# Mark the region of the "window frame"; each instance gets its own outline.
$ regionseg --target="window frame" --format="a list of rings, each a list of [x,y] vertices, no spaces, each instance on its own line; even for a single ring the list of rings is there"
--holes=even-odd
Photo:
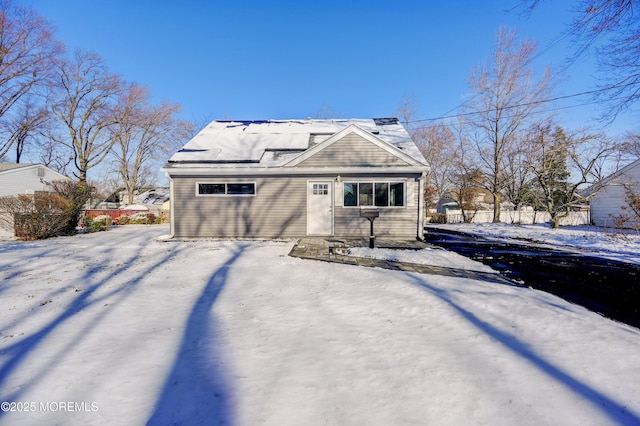
[[[196,197],[251,197],[257,195],[257,186],[256,182],[235,182],[213,181],[199,181],[195,183],[195,191]],[[224,185],[224,193],[204,194],[200,192],[200,185]],[[228,193],[228,185],[253,185],[253,193]]]
[[[407,207],[407,180],[362,180],[358,181],[352,180],[344,180],[342,187],[342,208],[384,208],[401,209]],[[387,200],[387,205],[376,205],[376,201],[378,200],[376,189],[377,185],[386,185],[387,192],[386,196]],[[363,194],[366,196],[371,195],[371,204],[361,204],[362,194],[360,187],[361,184],[371,185],[372,193],[370,194]],[[345,191],[346,185],[355,185],[355,192],[352,194],[355,199],[356,205],[347,205]],[[391,193],[392,187],[398,184],[402,184],[402,205],[396,205],[395,201],[397,197],[393,197]]]

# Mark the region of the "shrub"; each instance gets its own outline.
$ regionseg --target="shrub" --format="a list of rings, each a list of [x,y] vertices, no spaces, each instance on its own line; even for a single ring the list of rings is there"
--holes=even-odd
[[[8,214],[0,216],[5,223],[12,226],[18,238],[25,240],[43,239],[62,234],[67,221],[70,208],[68,200],[61,196],[56,194],[45,193],[39,194],[10,196],[0,197],[0,210]]]
[[[17,237],[26,240],[42,239],[60,235],[72,235],[76,233],[80,213],[92,190],[86,184],[72,181],[53,181],[52,186],[53,192],[0,197],[0,211],[4,213],[0,218],[4,227],[13,228]]]
[[[107,231],[109,227],[112,223],[111,217],[107,215],[100,215],[102,216],[97,216],[93,218],[89,217],[84,218],[83,222],[84,226],[85,232],[92,232]]]
[[[138,224],[152,224],[156,223],[156,217],[153,213],[139,212],[141,213],[136,213],[130,216],[129,219],[129,223]]]
[[[434,223],[443,224],[447,223],[447,218],[446,214],[432,214],[429,218],[429,223]]]
[[[119,217],[118,217],[116,221],[118,225],[125,225],[131,222],[128,216],[124,215]]]
[[[65,213],[66,220],[64,226],[60,231],[60,235],[76,235],[79,218],[85,204],[90,197],[92,188],[85,183],[73,181],[53,181],[52,185],[54,193],[64,198],[68,204]]]

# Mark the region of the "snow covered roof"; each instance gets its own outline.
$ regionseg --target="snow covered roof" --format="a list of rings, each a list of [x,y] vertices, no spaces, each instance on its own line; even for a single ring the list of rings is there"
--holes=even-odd
[[[422,164],[426,164],[424,158],[407,132],[397,118],[378,118],[374,119],[321,119],[241,121],[214,121],[203,129],[180,150],[170,158],[167,167],[174,167],[180,164],[203,163],[212,163],[222,167],[278,167],[301,155],[303,152],[328,139],[333,135],[349,126],[354,125],[399,149]]]

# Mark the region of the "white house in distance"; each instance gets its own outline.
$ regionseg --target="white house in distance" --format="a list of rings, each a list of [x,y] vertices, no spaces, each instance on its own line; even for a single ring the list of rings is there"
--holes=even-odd
[[[68,177],[42,164],[13,163],[0,163],[0,196],[6,196],[26,194],[32,194],[51,191],[51,182],[61,180],[69,180]],[[0,221],[0,236],[13,236],[13,229],[6,229],[1,226],[4,221]]]
[[[628,187],[636,193],[640,195],[640,159],[639,159],[606,178],[599,185],[600,189],[590,200],[592,222],[597,226],[610,227],[614,227],[619,226],[633,228],[640,226],[638,220],[630,210],[626,198],[626,192]],[[621,220],[624,216],[628,216],[630,220]],[[586,193],[587,194],[594,189],[588,189]]]
[[[369,235],[369,220],[360,214],[377,210],[378,216],[374,223],[376,236],[414,238],[423,236],[424,201],[423,192],[428,165],[417,147],[397,118],[370,119],[229,121],[214,121],[202,130],[179,151],[173,155],[162,169],[170,180],[171,202],[171,235],[178,238],[217,237],[267,238],[317,236],[364,237]]]
[[[51,190],[51,182],[61,180],[69,180],[68,177],[42,164],[10,163],[0,163],[0,196],[26,194],[32,194],[40,192],[47,192]]]

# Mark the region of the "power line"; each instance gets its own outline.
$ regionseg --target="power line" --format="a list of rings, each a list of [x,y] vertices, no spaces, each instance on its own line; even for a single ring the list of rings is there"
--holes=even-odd
[[[559,96],[553,98],[507,106],[500,109],[507,110],[521,107],[544,104],[560,100],[573,98],[586,95],[591,95],[612,90],[621,89],[640,84],[636,81],[628,83],[609,86],[604,88],[585,91],[569,95]],[[409,124],[443,120],[452,118],[456,118],[488,113],[493,111],[496,109],[491,109],[461,113],[449,115],[449,112],[459,108],[465,104],[461,104],[443,115],[438,117],[413,120],[406,122]],[[565,107],[556,109],[566,109],[585,105],[587,104],[580,104],[580,105]]]

